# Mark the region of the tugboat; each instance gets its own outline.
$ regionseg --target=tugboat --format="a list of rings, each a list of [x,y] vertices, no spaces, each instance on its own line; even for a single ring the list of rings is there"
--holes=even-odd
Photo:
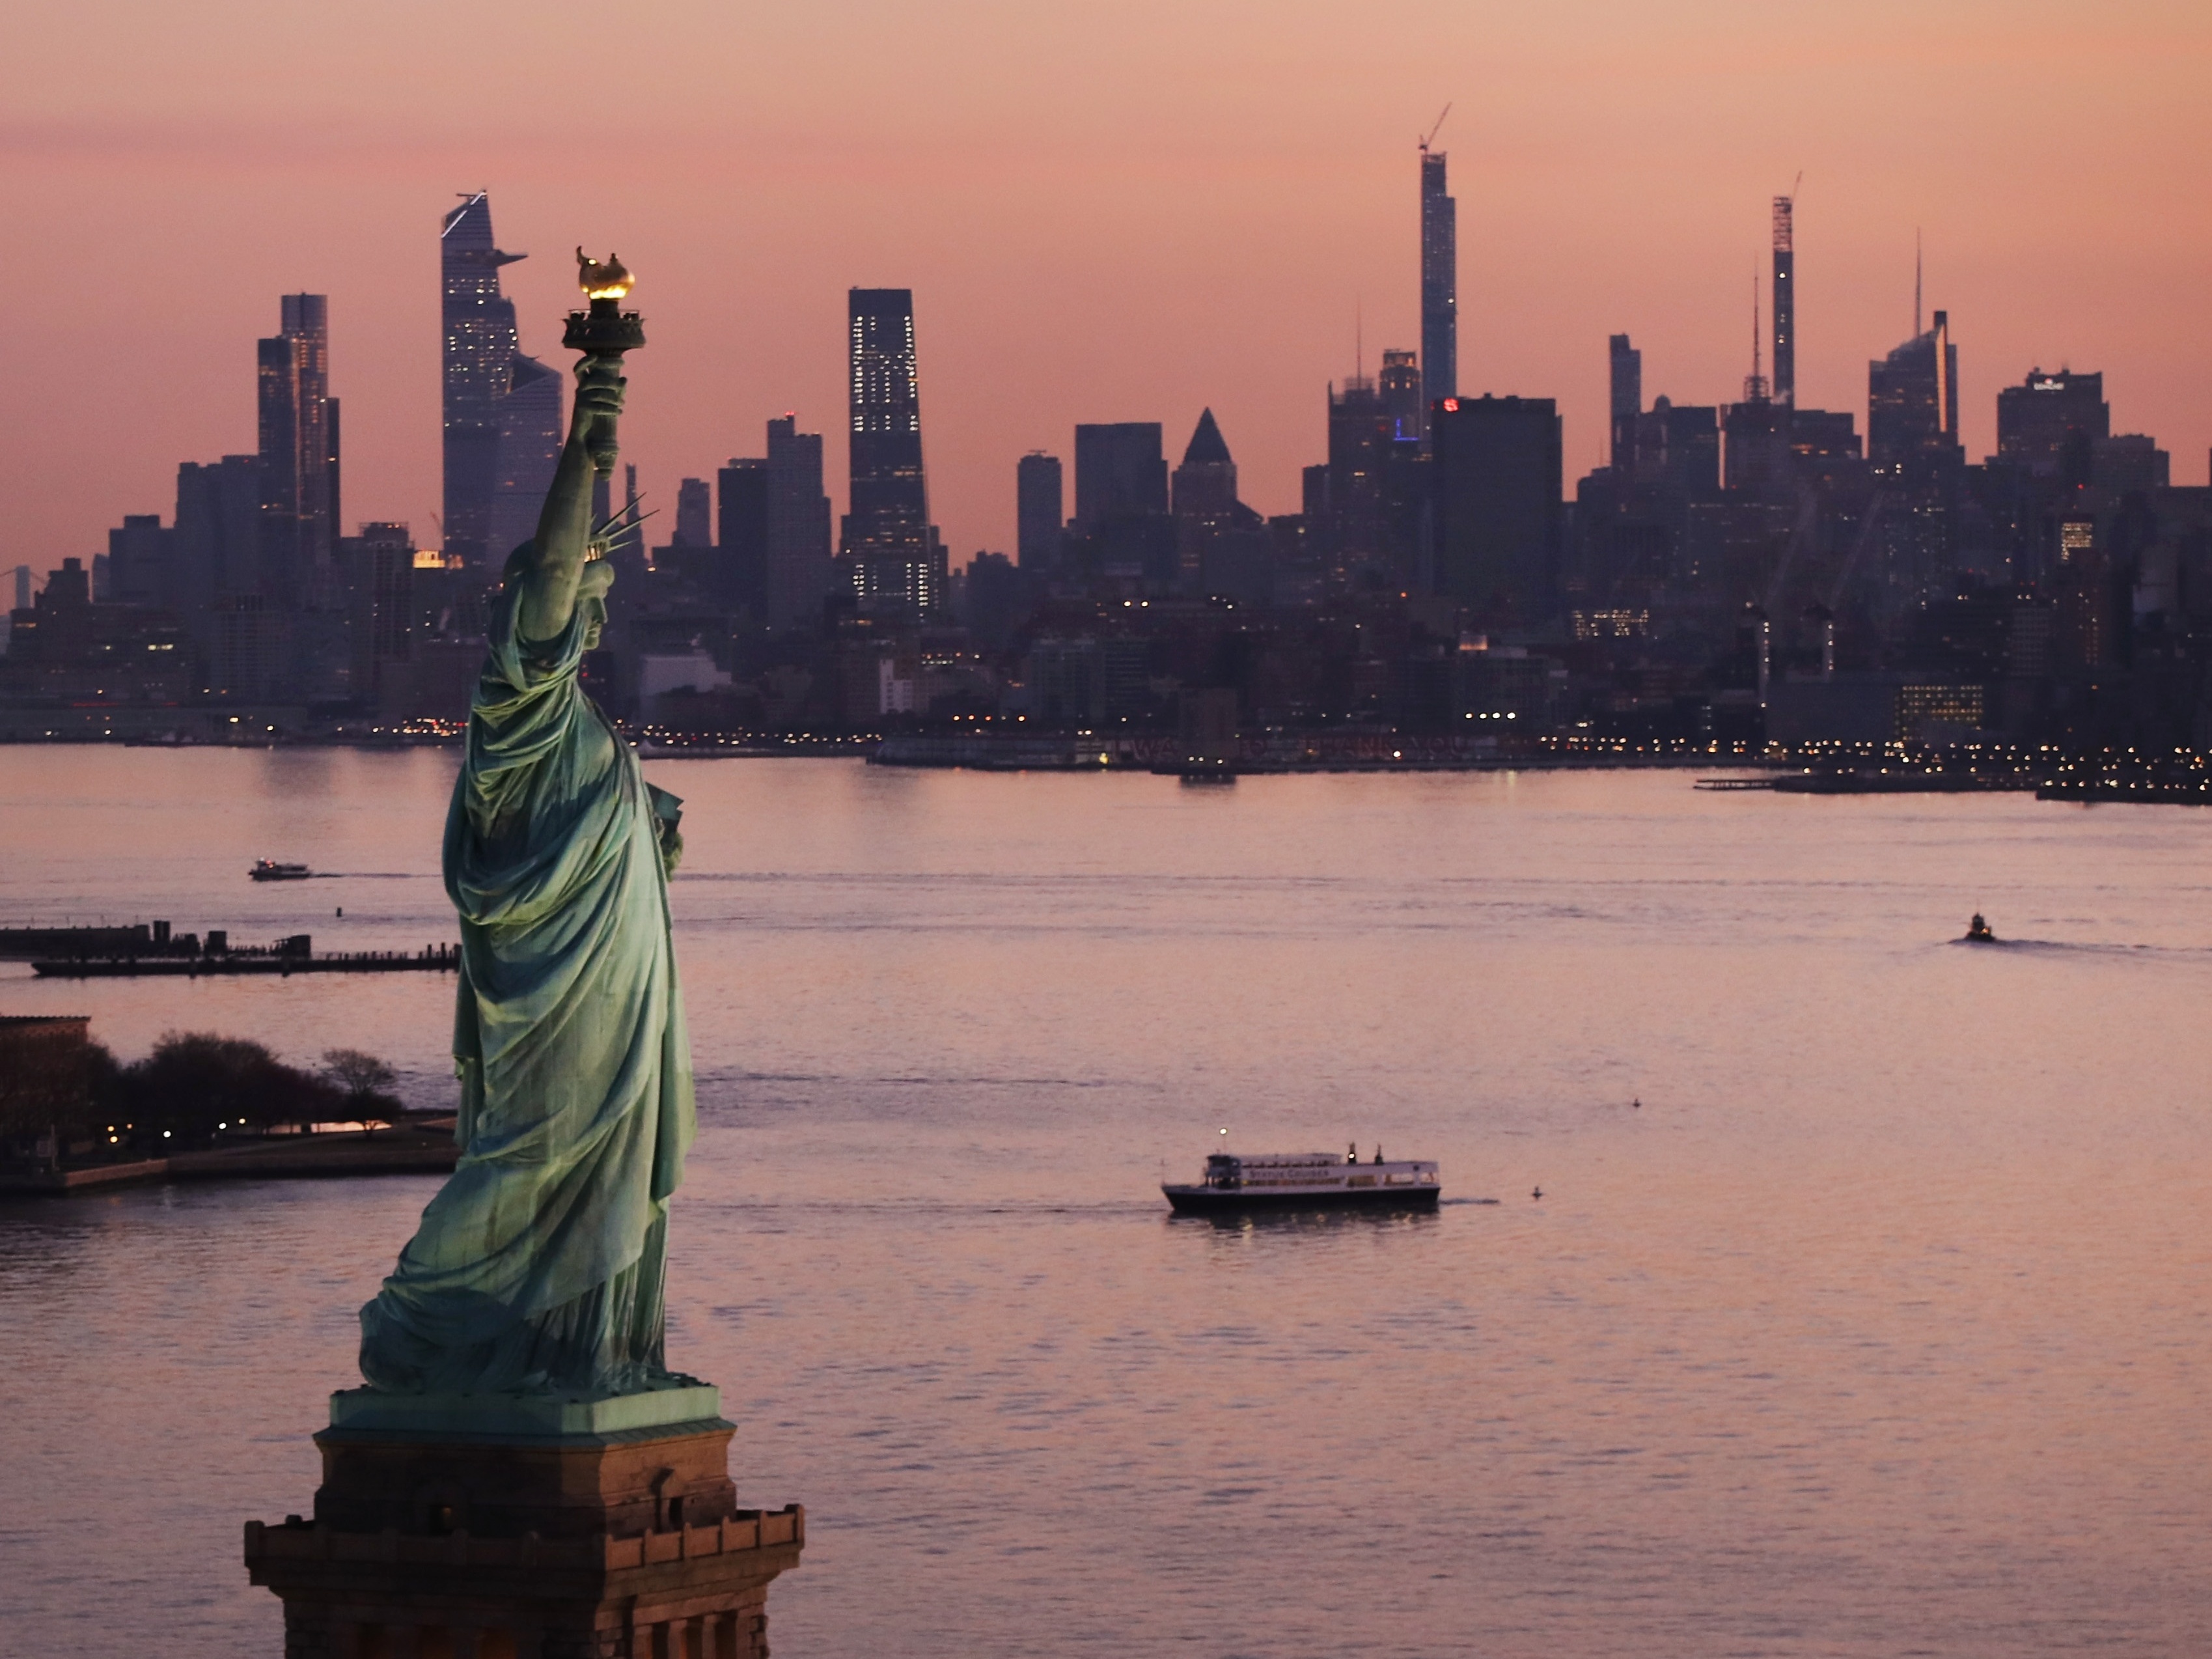
[[[1379,1146],[1372,1163],[1360,1164],[1353,1149],[1342,1157],[1325,1152],[1255,1155],[1210,1154],[1199,1183],[1163,1183],[1162,1190],[1176,1215],[1222,1215],[1262,1210],[1304,1210],[1329,1208],[1436,1209],[1441,1193],[1438,1164],[1425,1161],[1383,1162]]]
[[[1979,912],[1976,912],[1972,916],[1962,942],[1982,944],[1996,944],[2001,942]]]
[[[307,879],[313,875],[311,870],[304,864],[277,862],[264,858],[257,860],[248,872],[252,879],[259,882]]]

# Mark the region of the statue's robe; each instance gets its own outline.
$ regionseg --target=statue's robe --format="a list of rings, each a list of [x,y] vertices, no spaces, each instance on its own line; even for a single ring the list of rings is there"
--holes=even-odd
[[[518,636],[516,587],[498,600],[444,841],[445,881],[460,916],[461,959],[454,1045],[460,1081],[459,1161],[376,1298],[362,1310],[362,1372],[373,1387],[401,1392],[630,1391],[662,1377],[666,1211],[695,1128],[693,1091],[654,803],[633,753],[577,683],[586,627],[582,606],[562,636],[539,645]]]

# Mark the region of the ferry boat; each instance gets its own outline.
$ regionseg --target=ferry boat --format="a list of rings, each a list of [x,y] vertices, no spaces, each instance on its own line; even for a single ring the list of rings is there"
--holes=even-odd
[[[273,861],[264,858],[257,860],[249,872],[250,878],[258,882],[306,879],[311,878],[312,872],[308,866],[303,864]]]
[[[1435,1209],[1441,1194],[1438,1164],[1426,1161],[1382,1161],[1379,1146],[1373,1162],[1358,1163],[1355,1151],[1341,1155],[1322,1152],[1251,1155],[1218,1153],[1208,1156],[1200,1181],[1194,1184],[1163,1183],[1162,1189],[1175,1214],[1212,1215],[1262,1210],[1340,1208]]]

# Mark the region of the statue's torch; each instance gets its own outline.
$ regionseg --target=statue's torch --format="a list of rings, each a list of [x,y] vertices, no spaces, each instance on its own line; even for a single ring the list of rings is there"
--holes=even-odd
[[[579,282],[588,300],[588,310],[568,313],[563,347],[586,354],[577,371],[580,380],[620,379],[623,353],[646,344],[640,314],[619,307],[633,284],[632,276],[613,254],[605,263],[591,258],[578,247]],[[604,423],[590,448],[596,474],[603,477],[612,476],[618,447]]]

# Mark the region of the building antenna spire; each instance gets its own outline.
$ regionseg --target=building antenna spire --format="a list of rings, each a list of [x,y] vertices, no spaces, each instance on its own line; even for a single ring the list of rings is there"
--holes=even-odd
[[[1355,293],[1355,380],[1364,378],[1364,295]]]
[[[1917,338],[1923,331],[1923,262],[1921,230],[1916,226],[1916,247],[1913,337]]]

